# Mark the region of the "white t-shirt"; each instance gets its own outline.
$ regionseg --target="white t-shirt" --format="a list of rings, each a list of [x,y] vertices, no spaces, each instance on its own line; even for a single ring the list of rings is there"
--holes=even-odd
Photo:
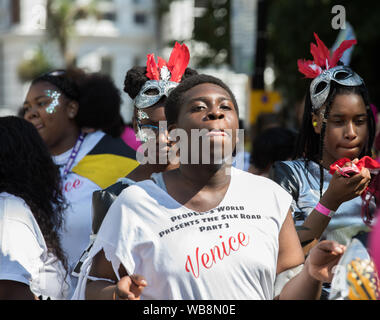
[[[81,255],[89,243],[92,230],[92,213],[91,209],[92,201],[92,193],[97,190],[101,189],[98,185],[88,179],[70,171],[63,183],[63,194],[66,199],[69,206],[65,212],[64,225],[64,229],[61,235],[61,239],[62,247],[66,254],[71,274],[71,269],[74,268]],[[95,146],[101,140],[105,134],[99,130],[86,136],[81,146],[71,169],[75,167]],[[54,162],[60,166],[61,177],[63,175],[64,168],[70,157],[72,150],[71,149],[62,154],[53,157]],[[76,280],[73,276],[72,281],[75,285]]]
[[[66,276],[67,274],[61,263],[52,253],[48,252],[46,244],[40,229],[30,209],[22,199],[13,195],[4,192],[0,194],[0,280],[9,280],[24,283],[29,286],[34,295],[38,297],[42,295],[44,299],[49,297],[52,299],[65,299],[69,296],[70,290],[70,278]]]
[[[139,274],[144,276],[148,283],[142,294],[142,299],[273,299],[279,243],[279,233],[288,211],[292,200],[291,196],[271,180],[232,168],[230,185],[224,198],[217,207],[207,212],[195,212],[181,205],[151,180],[142,181],[125,189],[112,205],[99,231],[93,247],[82,268],[82,272],[73,299],[84,299],[85,288],[92,257],[103,248],[108,260],[112,262],[116,276],[121,262],[129,274]]]

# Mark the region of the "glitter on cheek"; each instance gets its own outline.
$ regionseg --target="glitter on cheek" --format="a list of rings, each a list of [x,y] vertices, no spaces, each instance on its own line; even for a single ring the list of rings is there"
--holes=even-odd
[[[59,104],[59,98],[61,95],[62,94],[56,91],[50,90],[46,90],[45,93],[46,93],[48,97],[52,98],[52,101],[50,105],[45,109],[48,114],[52,114],[56,112],[56,109]]]

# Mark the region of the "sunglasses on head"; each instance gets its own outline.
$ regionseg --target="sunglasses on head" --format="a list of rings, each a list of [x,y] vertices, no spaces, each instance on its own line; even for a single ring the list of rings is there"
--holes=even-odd
[[[66,74],[66,70],[61,69],[59,70],[50,71],[48,72],[43,74],[42,77],[45,76],[51,76],[55,77],[62,76]]]

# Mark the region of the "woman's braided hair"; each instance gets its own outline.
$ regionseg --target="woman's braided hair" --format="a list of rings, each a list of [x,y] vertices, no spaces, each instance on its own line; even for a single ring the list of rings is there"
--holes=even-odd
[[[374,140],[376,128],[376,125],[373,113],[370,107],[370,102],[368,90],[364,84],[359,86],[344,86],[332,81],[330,83],[330,93],[326,100],[324,110],[322,113],[322,125],[320,134],[316,134],[312,125],[312,115],[313,113],[309,90],[308,91],[305,102],[305,107],[302,125],[297,140],[297,145],[295,154],[293,159],[304,158],[306,165],[311,161],[318,163],[320,171],[320,197],[322,197],[324,178],[322,161],[323,157],[324,142],[327,123],[333,102],[336,96],[340,94],[355,94],[361,96],[366,106],[368,131],[368,139],[365,147],[359,156],[360,158],[366,155],[372,155],[372,147]]]

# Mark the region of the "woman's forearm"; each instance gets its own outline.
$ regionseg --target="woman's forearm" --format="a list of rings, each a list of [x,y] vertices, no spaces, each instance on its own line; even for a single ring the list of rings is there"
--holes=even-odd
[[[325,230],[329,223],[331,219],[328,217],[320,213],[314,209],[306,219],[301,228],[297,231],[302,247],[303,247],[308,243],[315,239],[319,239]]]
[[[116,284],[113,284],[107,281],[102,280],[94,281],[88,280],[86,287],[86,289],[85,296],[86,300],[114,300],[114,295]]]
[[[330,222],[331,218],[325,215],[314,209],[308,216],[303,224],[301,229],[297,231],[301,244],[304,249],[305,255],[314,246],[309,244],[314,240],[319,240],[325,230]],[[333,211],[336,211],[340,205],[341,201],[337,200],[330,192],[326,192],[321,198],[320,203],[325,207]],[[318,242],[314,241],[314,245]]]
[[[322,287],[322,283],[310,276],[307,270],[307,265],[305,264],[304,268],[298,275],[293,278],[285,285],[280,294],[279,299],[282,300],[315,300],[320,298]]]

